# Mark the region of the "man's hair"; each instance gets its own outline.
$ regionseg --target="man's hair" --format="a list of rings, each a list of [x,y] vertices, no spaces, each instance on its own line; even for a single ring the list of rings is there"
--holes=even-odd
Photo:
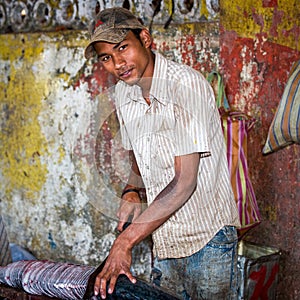
[[[142,30],[143,29],[131,29],[131,30],[135,36],[141,43],[142,44],[143,44],[141,38],[140,39],[140,34]]]

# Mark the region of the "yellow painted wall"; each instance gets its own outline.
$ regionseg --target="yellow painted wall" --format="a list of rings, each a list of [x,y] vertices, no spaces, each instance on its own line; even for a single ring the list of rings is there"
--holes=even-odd
[[[261,34],[265,33],[268,40],[278,44],[300,50],[299,28],[300,24],[300,7],[299,0],[277,0],[278,6],[276,7],[264,7],[262,2],[267,2],[269,1],[255,0],[245,0],[221,1],[221,6],[222,26],[225,30],[234,31],[241,37],[255,38],[257,34]]]

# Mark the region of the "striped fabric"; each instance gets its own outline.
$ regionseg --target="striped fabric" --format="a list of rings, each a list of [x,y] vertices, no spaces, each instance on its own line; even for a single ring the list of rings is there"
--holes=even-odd
[[[261,218],[254,191],[249,175],[247,159],[247,147],[248,133],[256,121],[250,118],[246,115],[239,112],[228,111],[230,112],[222,113],[222,124],[227,150],[227,159],[231,177],[231,182],[238,208],[241,225],[241,227],[238,231],[240,238],[251,228],[257,225],[261,222]]]
[[[7,234],[3,220],[1,214],[0,217],[0,266],[5,266],[11,262],[11,254],[9,246],[9,242],[8,239]]]
[[[260,223],[261,219],[253,187],[249,176],[247,160],[247,147],[248,133],[256,121],[245,114],[241,112],[231,110],[230,106],[226,97],[223,81],[221,76],[218,71],[213,71],[207,77],[208,81],[214,86],[213,79],[218,78],[218,84],[215,89],[217,106],[219,109],[222,127],[226,144],[228,166],[231,178],[231,183],[238,209],[241,226],[238,230],[239,236],[240,238],[251,228]]]
[[[201,156],[196,190],[187,202],[169,219],[153,233],[154,248],[154,255],[160,258],[171,258],[186,257],[198,251],[207,244],[218,231],[225,225],[239,226],[238,214],[230,182],[224,140],[215,101],[211,87],[201,74],[189,67],[167,60],[156,52],[155,68],[150,93],[151,105],[147,105],[138,86],[130,86],[120,81],[116,87],[116,105],[120,122],[122,139],[124,147],[133,150],[145,185],[149,205],[157,196],[174,178],[174,157],[199,152]]]
[[[300,60],[294,64],[292,69],[283,94],[269,130],[266,142],[263,149],[263,154],[267,154],[271,153],[291,144],[296,143],[300,144]]]

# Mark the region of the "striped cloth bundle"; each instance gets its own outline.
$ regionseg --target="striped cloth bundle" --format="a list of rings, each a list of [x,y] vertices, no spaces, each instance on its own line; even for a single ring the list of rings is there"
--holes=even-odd
[[[294,64],[290,72],[289,78],[285,87],[284,92],[281,99],[272,122],[270,126],[266,142],[262,151],[264,154],[268,154],[283,148],[284,147],[294,143],[300,144],[300,60]]]
[[[7,234],[3,220],[2,216],[0,214],[0,266],[5,266],[8,264],[12,261],[8,238]]]

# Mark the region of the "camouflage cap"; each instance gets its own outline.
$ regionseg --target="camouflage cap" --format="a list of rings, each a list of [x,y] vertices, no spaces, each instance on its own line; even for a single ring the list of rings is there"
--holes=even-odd
[[[141,29],[145,28],[137,18],[128,10],[124,8],[120,7],[113,7],[115,8],[110,8],[100,11],[95,18],[90,27],[90,41],[88,45],[85,50],[85,57],[90,58],[96,54],[95,50],[93,46],[94,42],[102,41],[110,43],[119,43],[124,40],[126,36],[130,29]]]

